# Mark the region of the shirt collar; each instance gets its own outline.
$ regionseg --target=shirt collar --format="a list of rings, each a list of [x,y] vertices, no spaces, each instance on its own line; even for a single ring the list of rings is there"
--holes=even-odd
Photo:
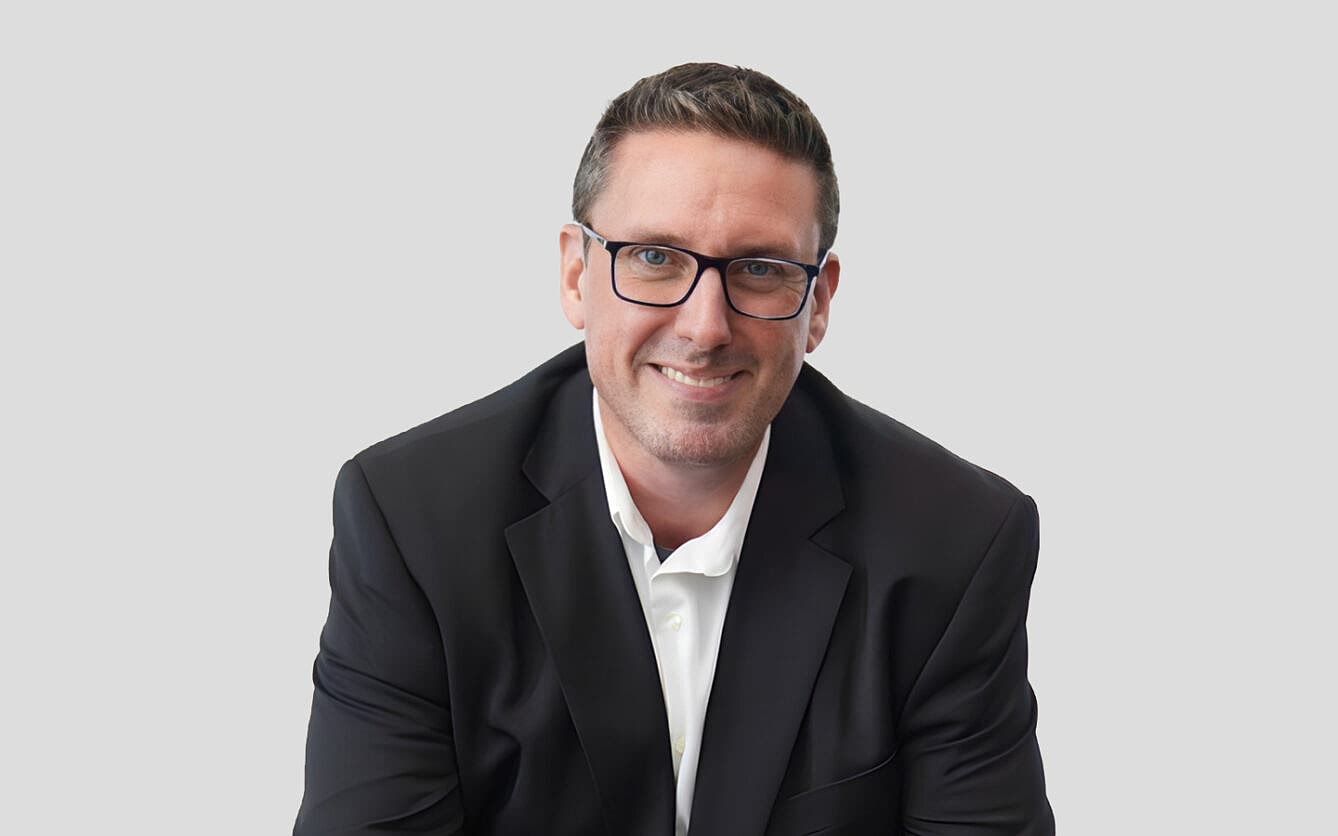
[[[649,526],[632,499],[623,474],[608,444],[601,422],[598,391],[593,392],[593,419],[601,468],[610,517],[620,531],[645,547],[647,567],[650,574],[688,572],[717,577],[732,570],[738,558],[756,496],[769,447],[770,425],[766,427],[761,442],[741,485],[725,514],[710,530],[700,536],[681,545],[662,566],[651,565],[651,561],[658,563]]]

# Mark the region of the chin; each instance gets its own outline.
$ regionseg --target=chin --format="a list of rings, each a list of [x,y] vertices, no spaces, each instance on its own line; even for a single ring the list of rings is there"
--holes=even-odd
[[[641,445],[661,461],[673,464],[703,466],[727,464],[753,455],[765,429],[765,424],[755,428],[750,426],[718,427],[640,427],[644,432],[633,431]]]

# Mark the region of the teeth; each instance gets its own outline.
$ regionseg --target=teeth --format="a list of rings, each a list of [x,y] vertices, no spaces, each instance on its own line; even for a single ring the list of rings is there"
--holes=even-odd
[[[676,370],[666,366],[658,366],[657,368],[667,377],[678,382],[699,387],[713,387],[722,384],[728,380],[730,376],[724,376],[703,380],[686,375]]]

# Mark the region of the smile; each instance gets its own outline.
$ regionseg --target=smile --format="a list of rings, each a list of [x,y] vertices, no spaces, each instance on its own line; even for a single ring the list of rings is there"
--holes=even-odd
[[[729,380],[734,375],[728,375],[704,379],[692,377],[670,367],[657,365],[656,368],[665,376],[680,383],[703,388],[709,388],[721,385]]]

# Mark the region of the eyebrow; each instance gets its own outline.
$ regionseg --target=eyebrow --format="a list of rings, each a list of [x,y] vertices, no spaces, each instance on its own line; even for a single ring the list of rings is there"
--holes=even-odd
[[[792,244],[765,243],[750,245],[736,252],[718,257],[733,258],[775,257],[804,262],[803,258],[796,257],[791,250]],[[622,240],[639,243],[669,245],[698,252],[690,242],[678,235],[639,229],[634,229]]]

